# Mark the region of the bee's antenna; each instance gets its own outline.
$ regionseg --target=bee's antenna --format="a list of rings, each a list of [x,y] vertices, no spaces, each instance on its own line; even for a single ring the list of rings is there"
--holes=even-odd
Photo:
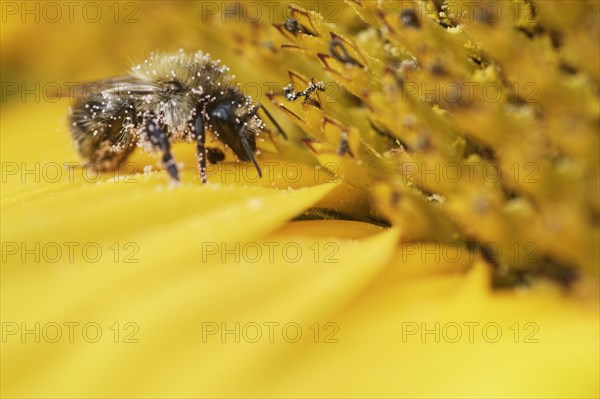
[[[272,122],[283,137],[287,140],[288,138],[287,134],[286,134],[277,122],[262,103],[257,103],[254,109],[254,113],[255,113],[259,110],[257,109],[262,109],[271,122]]]
[[[254,165],[260,178],[262,178],[262,172],[254,156],[254,154],[249,144],[245,135],[245,129],[243,129],[239,131],[238,135],[239,137],[245,152],[248,158]]]

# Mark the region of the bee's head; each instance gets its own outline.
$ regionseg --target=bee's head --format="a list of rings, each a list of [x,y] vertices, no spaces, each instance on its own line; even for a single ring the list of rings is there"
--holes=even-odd
[[[247,162],[252,162],[255,166],[259,175],[261,175],[261,171],[254,157],[254,153],[256,149],[256,138],[254,130],[248,128],[246,121],[254,115],[250,113],[239,115],[234,104],[224,102],[216,105],[213,109],[209,111],[209,117],[212,125],[220,140],[225,144],[230,147],[240,160]]]

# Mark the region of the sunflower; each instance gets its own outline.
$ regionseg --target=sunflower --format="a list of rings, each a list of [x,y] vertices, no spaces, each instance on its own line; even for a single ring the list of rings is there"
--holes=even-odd
[[[1,396],[10,397],[599,397],[599,230],[600,8],[597,2],[526,1],[349,0],[280,2],[254,1],[32,3],[2,2],[2,143]],[[65,118],[77,84],[120,75],[129,60],[141,59],[150,52],[181,49],[210,53],[231,68],[243,92],[264,104],[287,134],[278,136],[269,121],[259,137],[257,156],[263,176],[213,139],[208,146],[224,153],[224,160],[208,167],[208,184],[200,183],[193,145],[177,144],[172,148],[181,172],[181,184],[172,186],[157,157],[137,150],[118,170],[105,172],[77,158]]]

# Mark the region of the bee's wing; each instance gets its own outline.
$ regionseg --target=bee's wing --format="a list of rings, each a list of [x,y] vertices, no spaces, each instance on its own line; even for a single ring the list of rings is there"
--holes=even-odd
[[[158,89],[157,84],[142,81],[130,76],[122,76],[120,77],[114,77],[102,80],[86,82],[86,83],[71,84],[67,85],[68,90],[60,90],[55,93],[48,93],[50,98],[62,98],[67,97],[72,100],[87,98],[96,94],[127,94],[133,96],[142,96],[155,93]]]

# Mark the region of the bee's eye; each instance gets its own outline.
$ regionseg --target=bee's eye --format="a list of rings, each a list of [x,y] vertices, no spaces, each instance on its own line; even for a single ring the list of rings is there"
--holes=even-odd
[[[226,121],[230,119],[230,110],[225,107],[219,107],[213,111],[212,115],[217,119],[221,121]]]

